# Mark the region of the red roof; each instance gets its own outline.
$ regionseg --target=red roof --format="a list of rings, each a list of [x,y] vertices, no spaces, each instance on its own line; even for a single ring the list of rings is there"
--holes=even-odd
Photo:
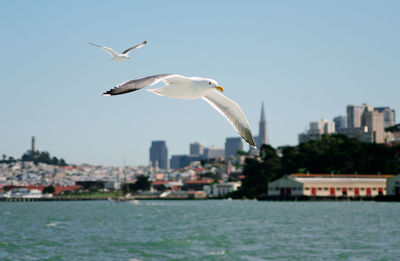
[[[156,180],[151,183],[154,185],[163,185],[168,183],[170,181],[160,180]]]
[[[394,177],[394,175],[384,174],[378,175],[380,174],[308,174],[300,173],[296,173],[291,175],[298,177],[313,177],[332,178],[332,177],[339,178],[390,178]]]
[[[64,191],[74,191],[81,188],[82,187],[78,185],[75,185],[71,186],[54,186],[55,192],[54,194],[59,194]]]
[[[213,181],[210,179],[206,179],[208,180],[189,180],[184,183],[186,184],[209,184]]]

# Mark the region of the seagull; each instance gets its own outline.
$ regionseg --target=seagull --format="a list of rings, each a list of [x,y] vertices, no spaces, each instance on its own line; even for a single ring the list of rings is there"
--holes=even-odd
[[[140,48],[144,46],[147,42],[147,40],[146,40],[139,44],[129,48],[123,52],[122,53],[118,53],[111,48],[104,46],[99,45],[92,43],[88,43],[92,45],[101,48],[112,55],[111,60],[122,62],[130,58],[128,55],[132,50]]]
[[[247,118],[238,104],[233,101],[222,94],[225,90],[215,81],[216,80],[198,77],[188,77],[175,74],[160,74],[137,79],[126,81],[107,91],[102,94],[104,96],[110,96],[123,94],[131,92],[163,82],[166,85],[159,88],[147,89],[148,91],[161,96],[165,96],[173,98],[188,100],[192,100],[200,98],[204,100],[225,117],[244,140],[251,146],[256,148],[255,142],[251,132]]]

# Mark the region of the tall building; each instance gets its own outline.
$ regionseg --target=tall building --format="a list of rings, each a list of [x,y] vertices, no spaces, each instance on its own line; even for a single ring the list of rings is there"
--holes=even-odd
[[[390,136],[385,131],[385,112],[386,112],[388,120],[386,124],[394,123],[394,111],[389,109],[388,107],[380,107],[376,109],[369,105],[365,103],[361,105],[347,105],[347,128],[339,130],[339,133],[344,134],[350,137],[358,139],[364,142],[370,142],[383,143],[386,141],[390,140]],[[391,121],[391,117],[393,117],[393,121]]]
[[[168,169],[168,150],[165,141],[152,141],[152,144],[150,150],[150,161],[153,167],[158,167],[162,169]]]
[[[33,155],[36,151],[36,141],[35,136],[32,136],[31,143],[31,152]]]
[[[391,107],[375,107],[374,110],[378,111],[384,114],[384,126],[385,128],[390,127],[394,125],[395,125],[395,110],[391,109],[389,108]]]
[[[340,129],[346,129],[347,127],[347,120],[346,116],[343,116],[342,115],[335,117],[333,120],[333,121],[335,124],[335,131],[338,132],[339,132]]]
[[[264,107],[264,103],[262,103],[261,114],[259,125],[259,134],[257,138],[256,139],[257,147],[259,148],[264,144],[269,144],[269,140],[267,128],[267,123],[265,119]]]
[[[307,142],[311,140],[317,140],[321,139],[322,135],[327,134],[331,134],[335,133],[335,124],[333,121],[329,121],[325,119],[320,120],[322,121],[316,122],[310,122],[309,126],[310,126],[308,131],[304,133],[299,134],[298,138],[299,142],[299,143],[303,143]]]
[[[362,116],[365,110],[366,111],[373,111],[373,107],[365,103],[361,105],[348,105],[347,108],[347,128],[351,129],[354,128],[359,128],[363,126],[362,121]]]
[[[210,147],[204,149],[204,157],[208,159],[217,159],[224,158],[225,154],[225,152],[224,148],[219,148],[214,146],[210,146]]]
[[[363,115],[363,121],[367,129],[369,136],[369,142],[380,143],[384,143],[385,139],[384,114],[376,110],[372,111],[366,111]]]
[[[231,138],[226,138],[225,147],[225,157],[234,156],[236,155],[238,150],[243,150],[243,148],[242,139],[239,137],[229,137]]]
[[[204,145],[203,143],[195,142],[196,143],[191,143],[190,146],[190,155],[192,156],[196,156],[203,155],[204,151]]]

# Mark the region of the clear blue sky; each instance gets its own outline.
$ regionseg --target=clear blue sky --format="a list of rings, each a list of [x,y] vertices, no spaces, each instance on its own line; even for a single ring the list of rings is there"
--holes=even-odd
[[[185,101],[157,96],[145,91],[112,97],[101,97],[101,93],[123,81],[160,73],[171,73],[212,78],[225,88],[225,95],[240,104],[248,118],[254,135],[258,133],[261,102],[265,103],[270,141],[273,146],[297,145],[297,136],[310,122],[345,114],[346,105],[366,102],[374,106],[389,106],[400,113],[400,1],[142,1],[0,1],[0,30],[1,34],[0,63],[0,154],[19,157],[29,148],[31,136],[36,136],[38,149],[63,158],[70,163],[122,165],[124,156],[128,165],[143,165],[149,163],[149,148],[152,140],[166,140],[170,155],[189,153],[189,143],[197,141],[223,148],[226,137],[238,136],[230,124],[203,100]],[[149,44],[131,54],[131,59],[123,63],[111,61],[105,52],[88,44],[88,41],[108,46],[121,51],[146,39]]]

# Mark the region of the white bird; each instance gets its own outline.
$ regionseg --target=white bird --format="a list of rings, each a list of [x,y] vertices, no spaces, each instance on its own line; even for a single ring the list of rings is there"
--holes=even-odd
[[[159,74],[138,79],[126,81],[120,84],[114,88],[102,94],[104,96],[119,95],[131,92],[150,86],[155,85],[161,81],[166,84],[163,87],[146,90],[158,95],[187,100],[191,100],[201,98],[207,102],[227,119],[244,140],[253,147],[256,148],[255,142],[250,130],[250,127],[247,119],[239,105],[222,94],[218,91],[224,92],[224,90],[215,80],[211,79],[196,77],[187,77],[175,74]]]
[[[147,42],[147,40],[145,40],[145,41],[139,44],[129,48],[123,52],[121,53],[119,53],[115,51],[111,48],[104,46],[99,45],[92,43],[88,43],[92,45],[101,48],[107,52],[111,54],[111,60],[113,60],[121,62],[131,58],[128,55],[132,50],[140,48],[144,46]]]

